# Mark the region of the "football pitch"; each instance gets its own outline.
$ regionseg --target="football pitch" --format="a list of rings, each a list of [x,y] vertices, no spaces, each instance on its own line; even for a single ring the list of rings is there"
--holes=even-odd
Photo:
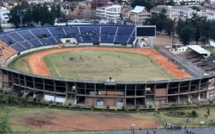
[[[165,69],[160,66],[157,62],[148,57],[144,55],[130,52],[117,51],[105,50],[77,50],[75,51],[61,52],[45,56],[43,60],[51,75],[51,76],[59,78],[79,79],[84,80],[91,80],[106,81],[110,76],[116,81],[138,81],[159,80],[163,80],[174,79],[175,77]]]

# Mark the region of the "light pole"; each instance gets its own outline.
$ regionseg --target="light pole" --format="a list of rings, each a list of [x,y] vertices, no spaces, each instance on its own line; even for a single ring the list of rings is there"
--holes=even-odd
[[[131,130],[133,133],[134,134],[134,130],[135,124],[131,124]]]

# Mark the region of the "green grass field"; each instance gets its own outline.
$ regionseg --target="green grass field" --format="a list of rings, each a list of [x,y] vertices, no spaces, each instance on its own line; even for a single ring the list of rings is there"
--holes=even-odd
[[[57,53],[44,57],[44,61],[46,65],[52,76],[60,78],[70,78],[74,79],[93,80],[100,80],[104,81],[111,77],[117,81],[132,81],[155,80],[159,80],[174,79],[175,77],[170,73],[150,58],[146,56],[140,54],[118,51],[98,51],[87,50],[83,51],[76,51]],[[76,61],[70,61],[69,58],[76,58]],[[81,56],[83,60],[79,60]]]

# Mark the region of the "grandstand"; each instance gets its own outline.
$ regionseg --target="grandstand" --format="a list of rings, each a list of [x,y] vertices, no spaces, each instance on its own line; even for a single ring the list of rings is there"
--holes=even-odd
[[[104,43],[121,44],[125,45],[126,44],[130,44],[130,48],[132,46],[135,38],[135,27],[133,26],[117,25],[71,25],[67,26],[56,26],[44,27],[30,28],[22,29],[15,31],[1,34],[0,37],[1,42],[2,40],[1,46],[6,49],[2,50],[2,51],[4,55],[2,59],[3,59],[4,62],[11,56],[17,53],[19,53],[29,49],[56,44],[62,43],[60,38],[70,38],[75,39],[78,44],[81,43],[97,43],[95,44]]]
[[[199,46],[195,45],[189,45],[188,48],[189,48],[182,56],[188,60],[189,61],[196,65],[203,70],[208,73],[214,72],[215,70],[215,62],[214,60],[215,56],[211,54],[212,53],[208,51]]]

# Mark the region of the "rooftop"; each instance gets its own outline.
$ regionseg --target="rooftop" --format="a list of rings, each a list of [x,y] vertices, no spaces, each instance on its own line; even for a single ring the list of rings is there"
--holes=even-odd
[[[188,45],[189,48],[200,54],[211,54],[211,52],[210,52],[207,50],[206,50],[200,46],[198,45]]]

